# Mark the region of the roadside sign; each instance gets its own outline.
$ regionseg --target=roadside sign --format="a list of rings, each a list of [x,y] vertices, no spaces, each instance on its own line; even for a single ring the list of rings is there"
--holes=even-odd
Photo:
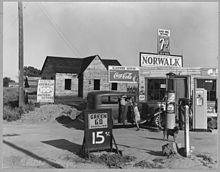
[[[84,131],[84,143],[86,146],[87,151],[96,151],[103,150],[112,149],[112,118],[111,109],[103,109],[101,110],[88,110],[84,111],[85,126]]]
[[[165,53],[169,54],[170,52],[170,30],[160,29],[158,29],[158,33],[157,46],[158,54],[167,54]]]
[[[54,80],[38,80],[37,95],[37,102],[42,103],[53,103],[54,101]]]
[[[109,82],[120,83],[138,83],[139,75],[139,67],[125,66],[109,66],[108,70],[109,74],[108,77],[109,75]]]
[[[172,67],[179,68],[183,67],[183,63],[182,56],[178,55],[164,55],[160,54],[148,53],[140,52],[140,66],[143,67]]]

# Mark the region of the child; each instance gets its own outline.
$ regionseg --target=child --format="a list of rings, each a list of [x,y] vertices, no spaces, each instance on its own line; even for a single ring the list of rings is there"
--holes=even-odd
[[[137,127],[137,131],[141,129],[139,129],[139,124],[138,124],[140,121],[140,114],[138,109],[138,105],[135,101],[134,106],[134,112],[135,122]]]

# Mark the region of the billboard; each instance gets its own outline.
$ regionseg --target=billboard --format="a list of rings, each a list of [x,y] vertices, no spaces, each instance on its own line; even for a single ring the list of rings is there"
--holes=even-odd
[[[138,82],[139,74],[139,69],[138,67],[126,66],[109,66],[108,71],[109,73],[108,74],[109,82],[120,83],[136,83]]]
[[[183,67],[183,65],[182,56],[172,55],[161,55],[149,53],[140,53],[140,66],[143,67],[151,67],[155,66],[162,67]]]
[[[44,103],[53,103],[54,101],[54,80],[38,80],[37,95],[37,102]]]
[[[84,111],[85,126],[84,131],[84,137],[87,151],[96,151],[103,150],[112,149],[112,118],[111,109],[104,109],[100,110],[88,110]]]
[[[157,44],[157,48],[158,54],[170,54],[170,30],[160,29],[158,29],[158,35]]]

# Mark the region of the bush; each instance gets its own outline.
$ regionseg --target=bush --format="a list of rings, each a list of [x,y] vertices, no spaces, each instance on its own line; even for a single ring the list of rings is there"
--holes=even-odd
[[[13,121],[17,120],[21,118],[21,109],[17,107],[18,108],[12,108],[9,106],[4,106],[3,109],[3,120],[12,121]]]
[[[22,114],[27,113],[30,111],[33,111],[35,109],[35,105],[34,104],[30,102],[31,103],[23,104],[25,105],[21,108],[17,106],[19,106],[18,97],[18,89],[16,88],[4,88],[3,91],[3,101],[4,105],[3,110],[3,120],[12,121],[14,121],[20,119]]]
[[[11,106],[10,104],[8,105],[4,105],[3,110],[3,120],[11,121],[15,121],[20,119],[22,114],[28,113],[29,111],[33,111],[35,109],[35,105],[32,103],[28,103],[30,104],[25,104],[22,108],[18,107]]]

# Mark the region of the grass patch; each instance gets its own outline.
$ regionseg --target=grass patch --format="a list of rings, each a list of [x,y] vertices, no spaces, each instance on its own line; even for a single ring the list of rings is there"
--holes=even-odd
[[[145,168],[150,169],[156,169],[154,168],[159,169],[165,168],[160,164],[164,162],[160,162],[162,161],[160,160],[149,161],[143,160],[134,164],[134,167],[139,167],[145,169]]]
[[[33,103],[29,103],[25,104],[24,105],[21,109],[21,107],[17,107],[19,106],[18,99],[18,88],[4,88],[3,91],[3,104],[4,102],[3,111],[3,120],[10,121],[15,121],[19,119],[20,119],[22,114],[27,113],[30,111],[33,111],[35,109],[35,105]]]
[[[91,154],[90,156],[90,160],[93,162],[107,165],[110,168],[124,168],[122,167],[126,165],[126,163],[136,160],[135,159],[137,158],[133,156],[129,156],[127,155],[123,156],[118,154],[114,154],[106,153],[101,155],[97,155]]]
[[[214,164],[214,162],[212,158],[213,157],[208,156],[210,155],[200,154],[195,155],[200,158],[202,158],[202,160],[208,163],[213,164]]]

